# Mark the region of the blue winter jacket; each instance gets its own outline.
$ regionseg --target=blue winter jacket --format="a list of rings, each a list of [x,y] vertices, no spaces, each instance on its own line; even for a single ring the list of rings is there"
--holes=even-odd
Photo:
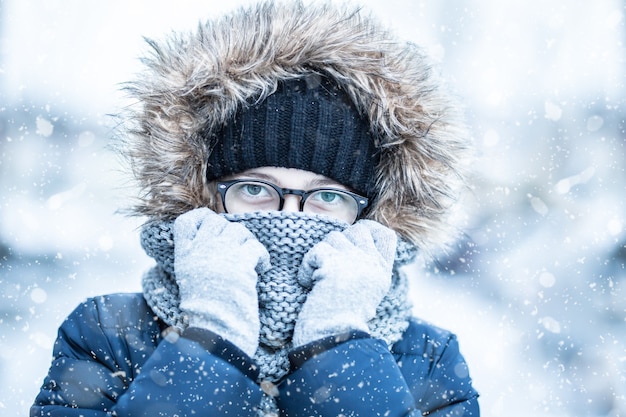
[[[49,372],[30,412],[30,416],[98,417],[111,416],[255,416],[263,391],[255,381],[258,372],[251,359],[229,342],[205,330],[189,328],[181,338],[171,332],[165,339],[162,335],[165,326],[148,307],[141,294],[116,294],[89,299],[76,308],[60,327]],[[465,362],[459,351],[455,336],[444,330],[413,320],[402,339],[389,350],[384,342],[356,332],[344,337],[320,340],[290,354],[292,370],[273,390],[282,416],[296,417],[329,416],[479,416],[477,394],[472,385]]]

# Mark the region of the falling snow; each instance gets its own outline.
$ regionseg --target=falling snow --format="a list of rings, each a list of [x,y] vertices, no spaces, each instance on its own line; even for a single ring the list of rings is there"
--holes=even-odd
[[[457,333],[486,416],[607,416],[626,416],[626,174],[624,6],[619,0],[506,2],[479,0],[456,2],[392,0],[383,2],[364,0],[364,4],[400,35],[424,46],[457,96],[465,103],[468,123],[477,148],[474,182],[455,217],[465,236],[434,261],[410,270],[416,315]],[[184,7],[163,0],[128,2],[0,0],[0,374],[2,415],[25,415],[48,369],[56,329],[68,313],[85,297],[104,293],[140,290],[140,275],[151,263],[140,249],[137,228],[141,221],[116,214],[133,192],[109,148],[111,114],[123,101],[117,88],[138,69],[135,57],[143,51],[142,35],[157,37],[173,29],[194,29],[198,18],[216,14],[249,0],[222,2],[191,1]]]

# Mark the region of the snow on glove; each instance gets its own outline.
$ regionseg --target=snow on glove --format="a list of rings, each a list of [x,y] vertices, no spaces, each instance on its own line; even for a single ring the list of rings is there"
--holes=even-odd
[[[397,237],[395,232],[379,223],[368,220],[361,220],[341,232],[334,231],[305,254],[298,275],[298,280],[302,285],[312,288],[302,308],[294,329],[293,342],[295,348],[321,338],[354,330],[368,331],[367,322],[376,316],[376,309],[390,288],[397,243]]]
[[[256,285],[258,275],[266,271],[271,267],[269,254],[266,249],[245,226],[229,221],[207,208],[200,208],[188,212],[178,217],[174,223],[174,261],[175,275],[179,290],[181,311],[187,316],[190,326],[207,329],[228,340],[252,357],[257,349],[260,326]]]

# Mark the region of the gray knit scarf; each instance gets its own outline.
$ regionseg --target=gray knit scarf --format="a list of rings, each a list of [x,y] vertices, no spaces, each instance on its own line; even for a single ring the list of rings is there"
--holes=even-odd
[[[243,214],[223,214],[227,219],[245,225],[268,250],[273,268],[259,277],[257,289],[259,296],[259,310],[261,327],[259,346],[254,358],[260,369],[259,382],[265,385],[279,382],[290,369],[287,354],[291,346],[291,338],[298,313],[307,296],[307,290],[297,282],[296,276],[304,254],[333,230],[342,231],[348,224],[325,217],[298,212],[255,212]],[[151,222],[144,225],[141,234],[141,243],[146,253],[158,263],[144,275],[142,283],[144,297],[157,316],[166,324],[186,328],[179,306],[178,288],[174,276],[174,255],[173,222]],[[398,267],[413,261],[417,249],[412,245],[399,238],[393,272],[392,287],[377,308],[377,316],[368,323],[371,336],[384,340],[390,347],[401,338],[408,325],[411,308],[407,295],[408,285],[406,276]],[[259,416],[277,415],[276,406],[266,394]]]

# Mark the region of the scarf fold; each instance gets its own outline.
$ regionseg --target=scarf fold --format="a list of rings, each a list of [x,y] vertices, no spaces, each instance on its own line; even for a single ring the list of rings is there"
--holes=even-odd
[[[349,226],[345,223],[325,217],[298,212],[255,212],[242,214],[223,214],[230,221],[239,222],[248,228],[253,234],[269,251],[272,267],[267,273],[260,275],[257,286],[261,329],[259,337],[259,346],[254,359],[260,369],[258,384],[277,383],[289,372],[288,351],[292,348],[291,338],[298,314],[309,292],[296,281],[297,273],[303,257],[310,249],[332,231],[341,231]],[[165,222],[154,221],[144,225],[141,232],[141,243],[146,253],[156,261],[156,266],[147,271],[142,280],[143,292],[145,299],[156,315],[166,323],[183,329],[187,327],[179,306],[180,301],[174,273],[174,254],[173,221]],[[407,328],[412,306],[408,299],[408,280],[399,267],[413,261],[416,254],[416,247],[399,238],[394,265],[391,288],[377,308],[377,315],[368,324],[371,336],[385,341],[389,347],[399,340]],[[278,415],[270,398],[265,398],[260,415]]]

